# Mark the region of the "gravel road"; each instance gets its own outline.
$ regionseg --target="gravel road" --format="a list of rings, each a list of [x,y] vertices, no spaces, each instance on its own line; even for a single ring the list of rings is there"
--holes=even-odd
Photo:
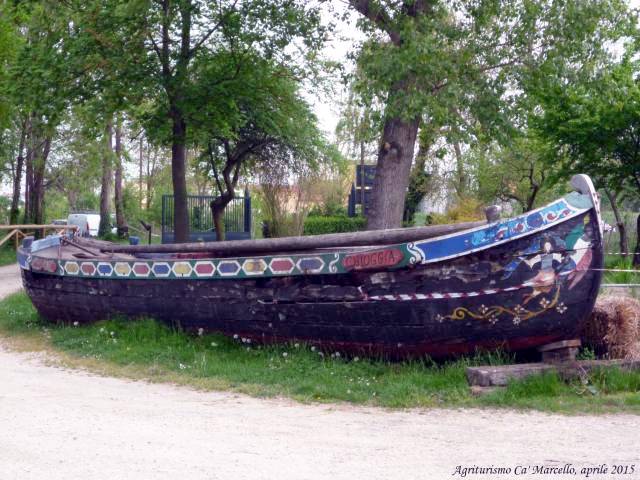
[[[101,377],[82,371],[68,370],[46,365],[38,354],[17,353],[4,348],[0,337],[0,479],[111,479],[296,479],[370,479],[432,480],[461,478],[455,467],[489,466],[511,468],[511,475],[466,474],[466,479],[587,478],[579,472],[584,465],[608,464],[608,474],[588,478],[631,479],[640,478],[640,417],[635,415],[569,416],[489,410],[422,410],[390,411],[341,405],[302,405],[286,399],[259,399],[223,392],[198,392],[187,388]],[[0,272],[0,296],[19,287],[16,267],[1,267]],[[568,462],[576,469],[576,475],[534,474],[535,466],[563,467]],[[635,465],[635,474],[610,475],[613,464]],[[517,465],[527,467],[527,474],[515,475]]]

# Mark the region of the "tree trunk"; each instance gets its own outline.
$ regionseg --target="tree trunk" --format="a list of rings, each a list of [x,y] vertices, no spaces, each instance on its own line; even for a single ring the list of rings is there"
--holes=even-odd
[[[122,152],[122,130],[121,121],[118,120],[115,131],[115,155],[116,165],[115,178],[114,199],[116,214],[117,233],[119,238],[125,238],[128,234],[128,227],[125,216],[124,211],[123,193],[122,190],[123,175]]]
[[[25,147],[28,124],[26,119],[21,126],[20,140],[13,179],[13,190],[9,224],[18,224],[20,194],[24,161],[24,151]]]
[[[628,239],[628,235],[626,231],[626,227],[623,219],[620,213],[618,208],[616,195],[613,194],[609,189],[605,188],[604,190],[610,203],[616,221],[616,225],[618,229],[619,233],[619,240],[620,252],[624,257],[626,259],[629,253]]]
[[[403,216],[406,192],[408,185],[413,155],[420,119],[416,118],[408,122],[396,117],[385,120],[382,141],[382,145],[378,157],[371,201],[367,215],[367,228],[371,230],[396,228],[401,226]]]
[[[453,145],[454,147],[454,152],[456,160],[456,183],[455,187],[458,198],[461,198],[468,194],[467,189],[467,180],[464,167],[464,161],[459,141],[455,141]]]
[[[151,207],[152,197],[152,172],[155,173],[155,164],[157,157],[157,153],[152,155],[151,147],[149,148],[147,153],[146,174],[146,209],[148,213]],[[153,169],[151,164],[153,158]]]
[[[52,138],[48,136],[42,140],[41,146],[38,150],[38,155],[34,158],[33,167],[33,185],[31,193],[32,195],[32,218],[36,224],[44,224],[44,180],[46,168],[46,164],[50,150]]]
[[[33,168],[34,146],[35,145],[34,134],[33,116],[30,116],[30,128],[28,133],[28,137],[25,160],[25,203],[24,208],[23,223],[28,224],[33,223],[31,201],[31,193],[33,182]]]
[[[640,266],[640,213],[637,217],[636,222],[636,226],[637,240],[634,252],[633,261],[633,265],[637,267],[638,266]]]
[[[172,146],[172,177],[174,200],[174,243],[186,243],[189,239],[189,222],[187,200],[186,171],[186,124],[183,117],[182,112],[174,108],[172,112],[173,129]]]
[[[110,210],[109,206],[112,172],[112,126],[110,120],[105,127],[104,138],[105,143],[102,161],[102,174],[100,198],[100,222],[98,236],[104,236],[110,233]]]
[[[140,140],[139,153],[139,206],[142,211],[143,199],[143,137],[141,132]]]
[[[224,221],[224,213],[227,206],[235,197],[235,188],[227,192],[223,192],[209,204],[210,206],[213,218],[214,225],[216,233],[216,241],[224,241],[226,238],[226,231]]]
[[[225,206],[212,206],[211,207],[216,235],[216,241],[224,241],[226,238],[226,234],[224,222],[224,214]]]
[[[46,168],[46,164],[50,149],[52,137],[44,132],[44,127],[40,119],[36,116],[32,114],[30,126],[29,143],[26,158],[26,184],[25,207],[25,223],[43,224],[44,214],[44,179]],[[36,231],[36,236],[40,235],[41,232]]]

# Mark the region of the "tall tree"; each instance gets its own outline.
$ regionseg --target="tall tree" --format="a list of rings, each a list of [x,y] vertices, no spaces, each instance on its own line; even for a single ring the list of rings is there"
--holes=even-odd
[[[630,50],[620,63],[612,68],[603,68],[584,81],[570,85],[557,85],[539,94],[542,107],[532,119],[532,123],[543,138],[547,139],[555,149],[556,154],[552,161],[561,167],[559,176],[568,176],[574,173],[588,173],[604,188],[613,210],[620,231],[621,251],[625,254],[627,247],[624,222],[618,209],[618,202],[621,194],[636,199],[640,199],[640,84],[637,77],[640,67],[640,63],[633,60],[635,52]],[[640,240],[635,247],[634,264],[640,264]]]
[[[103,140],[102,163],[102,176],[100,192],[100,221],[98,233],[99,236],[105,236],[111,232],[110,202],[111,196],[111,189],[113,174],[112,168],[113,162],[113,128],[111,120],[108,120],[104,130]]]
[[[122,131],[122,119],[118,117],[115,128],[115,168],[114,191],[114,202],[116,214],[116,219],[117,233],[120,238],[124,238],[128,233],[128,227],[124,211],[123,184],[123,160]]]
[[[205,119],[223,115],[225,119],[224,128],[217,121],[210,122],[211,127],[200,131],[204,148],[200,163],[205,163],[209,174],[216,188],[216,197],[210,204],[218,241],[225,238],[223,215],[226,207],[233,199],[241,175],[250,167],[260,167],[255,164],[267,162],[281,162],[285,167],[312,166],[329,157],[329,149],[316,125],[317,121],[308,104],[302,99],[294,72],[262,56],[259,51],[245,52],[243,60],[240,64],[231,52],[223,52],[211,68],[205,65],[198,74],[209,78],[197,78],[199,83],[210,85],[221,85],[220,79],[234,72],[236,79],[221,86],[227,97],[225,104],[204,104],[199,113],[202,117],[201,124],[208,124]],[[214,97],[220,97],[214,89]]]
[[[304,61],[304,56],[295,56],[294,40],[308,49],[314,50],[324,38],[324,32],[319,26],[319,11],[302,0],[219,0],[213,3],[194,0],[160,0],[152,2],[129,2],[122,0],[110,0],[106,2],[94,1],[88,7],[83,4],[78,6],[82,36],[90,51],[97,53],[108,65],[99,67],[104,71],[115,72],[120,85],[140,84],[146,100],[146,124],[152,138],[170,146],[173,188],[175,241],[183,242],[188,240],[188,226],[186,168],[186,148],[199,127],[194,117],[205,102],[225,104],[225,95],[215,98],[206,96],[214,85],[197,84],[193,72],[194,66],[209,63],[219,50],[232,50],[240,61],[248,48],[257,48],[276,61],[286,63]],[[218,79],[223,83],[234,79],[233,71],[231,77]],[[214,119],[223,124],[225,119]]]
[[[503,112],[518,99],[518,95],[533,79],[546,75],[563,76],[576,65],[589,61],[596,62],[608,55],[605,46],[608,39],[617,38],[633,24],[626,5],[616,0],[600,0],[589,2],[574,0],[549,0],[532,3],[515,0],[466,1],[453,3],[430,0],[348,0],[352,7],[362,15],[360,25],[371,36],[359,53],[359,66],[363,74],[358,88],[365,99],[381,99],[384,103],[381,140],[368,227],[374,229],[400,227],[418,129],[425,121],[447,126],[443,118],[462,108],[474,108],[477,118],[485,118],[485,124],[500,123]]]

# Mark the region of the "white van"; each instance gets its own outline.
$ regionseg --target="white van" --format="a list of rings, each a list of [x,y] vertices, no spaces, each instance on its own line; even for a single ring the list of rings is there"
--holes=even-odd
[[[96,213],[73,213],[68,216],[67,223],[70,225],[76,225],[78,228],[78,234],[85,237],[88,236],[97,237],[100,223],[100,214]]]

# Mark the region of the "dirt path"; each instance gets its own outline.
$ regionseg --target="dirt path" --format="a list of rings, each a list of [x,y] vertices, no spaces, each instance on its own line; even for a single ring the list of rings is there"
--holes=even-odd
[[[579,474],[581,465],[632,463],[640,473],[640,417],[631,415],[566,417],[554,415],[484,410],[437,410],[393,411],[345,406],[302,405],[283,399],[265,400],[227,393],[203,393],[175,386],[105,378],[82,372],[46,366],[38,356],[6,351],[0,346],[0,479],[277,479],[426,479],[462,478],[454,474],[457,465],[508,467],[542,465],[561,467],[567,462],[577,466],[577,475],[467,475],[465,479],[560,478],[586,478]],[[6,267],[0,269],[0,292],[9,292],[16,280],[9,281]],[[593,477],[589,478],[640,478],[640,474]]]

